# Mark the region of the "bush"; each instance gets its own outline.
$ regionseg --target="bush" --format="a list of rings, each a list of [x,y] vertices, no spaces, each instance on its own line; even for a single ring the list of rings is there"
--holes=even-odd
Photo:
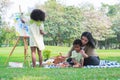
[[[43,53],[44,60],[48,60],[50,57],[51,51],[49,50],[44,50]]]

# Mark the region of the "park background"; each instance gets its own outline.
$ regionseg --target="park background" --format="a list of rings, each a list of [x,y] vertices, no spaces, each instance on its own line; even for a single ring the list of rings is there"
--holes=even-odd
[[[46,50],[50,50],[51,52],[51,57],[58,55],[61,51],[64,55],[66,55],[72,45],[73,40],[77,38],[80,38],[82,32],[87,31],[91,32],[93,35],[97,43],[96,51],[102,60],[107,60],[116,61],[120,62],[120,10],[120,1],[118,0],[118,2],[112,5],[105,3],[101,3],[101,5],[99,8],[93,7],[95,6],[91,3],[87,2],[83,4],[83,3],[80,4],[76,6],[70,5],[66,5],[58,0],[48,0],[43,4],[38,4],[40,3],[35,4],[34,8],[38,8],[43,10],[46,14],[46,21],[44,22],[45,30],[48,34],[44,36],[44,41],[46,46]],[[17,80],[15,79],[22,80],[69,80],[119,80],[120,78],[120,68],[110,68],[90,69],[83,69],[85,68],[79,69],[70,68],[64,69],[54,69],[34,68],[36,69],[30,68],[21,68],[23,69],[17,68],[9,68],[6,66],[4,66],[4,63],[8,56],[18,37],[16,34],[14,25],[7,21],[6,20],[6,16],[10,6],[14,4],[9,0],[1,0],[0,3],[0,55],[0,80]],[[24,61],[24,53],[23,55],[24,49],[24,44],[22,39],[21,38],[16,48],[9,61],[22,62]],[[28,17],[32,9],[30,7],[28,11],[24,13],[24,16]],[[14,21],[11,14],[9,18],[9,21]],[[19,12],[19,7],[18,9],[18,14]],[[30,55],[30,51],[29,49],[29,53]]]

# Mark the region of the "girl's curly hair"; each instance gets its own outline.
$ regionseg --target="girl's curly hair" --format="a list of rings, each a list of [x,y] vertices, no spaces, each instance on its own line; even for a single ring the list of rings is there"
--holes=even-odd
[[[45,21],[45,13],[41,10],[39,9],[35,9],[31,12],[30,17],[30,18],[36,21]]]

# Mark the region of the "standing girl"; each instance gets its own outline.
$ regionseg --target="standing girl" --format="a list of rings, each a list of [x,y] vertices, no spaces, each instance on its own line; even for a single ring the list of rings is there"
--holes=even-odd
[[[42,66],[42,56],[41,51],[45,48],[43,38],[44,33],[45,35],[43,22],[45,19],[45,13],[39,9],[35,9],[31,12],[30,17],[30,23],[29,27],[30,33],[30,46],[31,50],[32,60],[33,67],[37,66],[36,65],[36,51],[37,49],[39,60],[39,66]]]

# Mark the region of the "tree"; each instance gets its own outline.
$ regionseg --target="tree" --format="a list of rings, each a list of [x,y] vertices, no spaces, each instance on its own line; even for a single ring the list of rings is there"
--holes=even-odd
[[[109,47],[109,45],[107,43],[106,39],[112,36],[113,32],[111,29],[111,27],[112,23],[110,19],[104,12],[105,11],[100,10],[96,10],[93,6],[94,5],[90,4],[86,3],[88,4],[83,5],[80,7],[83,13],[83,19],[82,23],[84,27],[84,31],[88,31],[92,33],[92,34],[96,40],[98,44],[98,46],[102,47],[100,46],[102,46],[104,41],[105,41],[104,45],[107,47]]]
[[[4,35],[5,37],[4,29],[2,28],[0,28],[0,48],[2,44],[5,39],[5,38]]]
[[[113,40],[117,39],[115,40],[118,40],[114,43],[117,45],[119,44],[119,49],[120,47],[120,15],[119,17],[120,13],[120,3],[114,5],[110,5],[104,4],[102,6],[103,13],[104,11],[105,13],[108,17],[110,17],[112,23],[113,23],[111,28],[112,30],[113,32],[114,30],[114,34],[115,36]]]
[[[0,28],[2,24],[2,16],[4,16],[3,12],[4,14],[5,12],[7,7],[9,6],[10,2],[9,0],[0,0]]]
[[[42,6],[46,12],[47,13],[47,17],[45,23],[45,29],[48,33],[48,35],[46,35],[45,40],[50,40],[46,42],[51,42],[56,45],[63,45],[63,43],[68,43],[70,46],[71,42],[75,39],[73,38],[80,37],[81,32],[82,28],[80,21],[82,20],[81,12],[79,8],[77,8],[69,6],[65,6],[60,4],[55,1],[57,0],[48,0],[48,2],[46,2],[44,6]]]
[[[108,17],[101,12],[100,11],[92,10],[86,10],[86,12],[85,10],[83,14],[84,18],[83,25],[85,28],[85,30],[91,32],[95,38],[95,39],[100,40],[105,40],[105,39],[110,33],[111,24],[112,24],[109,18],[110,17]]]
[[[15,34],[15,32],[14,28],[8,27],[7,26],[7,25],[3,27],[0,29],[0,48],[2,44],[3,45],[4,44],[6,46],[10,46],[14,44],[14,41],[16,37]]]

